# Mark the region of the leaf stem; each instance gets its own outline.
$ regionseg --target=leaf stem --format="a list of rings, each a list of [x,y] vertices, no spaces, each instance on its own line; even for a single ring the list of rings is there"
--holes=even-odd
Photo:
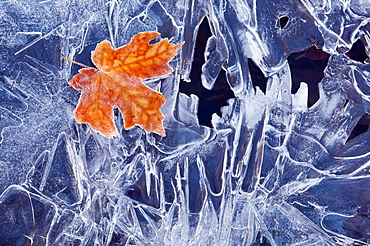
[[[63,57],[61,58],[64,60],[66,60],[76,64],[82,66],[86,68],[93,68],[91,67],[90,67],[81,63],[77,62],[67,58]]]

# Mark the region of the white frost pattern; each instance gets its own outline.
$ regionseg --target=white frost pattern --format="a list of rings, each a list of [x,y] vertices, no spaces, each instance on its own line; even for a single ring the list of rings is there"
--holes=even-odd
[[[3,0],[0,4],[0,245],[283,245],[370,245],[370,129],[347,141],[358,122],[370,115],[370,67],[368,59],[362,62],[351,59],[347,52],[360,40],[368,56],[370,52],[370,2],[362,0],[341,1],[293,0],[127,0],[89,0]],[[116,124],[122,136],[108,140],[85,125],[75,123],[72,113],[80,93],[66,84],[79,68],[60,59],[64,56],[89,65],[91,52],[99,42],[107,38],[116,47],[126,44],[132,36],[142,31],[157,31],[174,43],[185,42],[178,56],[171,62],[174,72],[166,77],[147,81],[148,86],[160,89],[168,101],[162,109],[167,136],[148,135],[139,127],[124,131],[122,116],[115,110]],[[225,71],[228,84],[235,95],[222,110],[222,115],[213,114],[212,128],[200,125],[197,117],[199,97],[179,92],[180,80],[193,83],[190,77],[198,30],[202,21],[209,21],[212,36],[206,42],[205,60],[199,77],[205,88],[212,89],[221,71]],[[303,80],[296,93],[292,93],[292,73],[287,56],[314,46],[330,55],[319,86],[319,99],[311,107],[307,106],[310,88]],[[253,85],[248,59],[255,63],[267,79],[266,93]],[[289,18],[284,27],[280,22],[284,16]]]

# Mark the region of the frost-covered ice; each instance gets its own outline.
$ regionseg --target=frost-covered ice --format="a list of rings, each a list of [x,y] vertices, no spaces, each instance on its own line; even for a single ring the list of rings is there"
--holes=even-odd
[[[368,116],[370,111],[370,63],[356,61],[346,54],[359,39],[370,53],[370,3],[366,0],[299,0],[211,0],[126,0],[89,0],[2,0],[0,7],[0,245],[270,245],[370,245],[370,130],[347,141],[357,123]],[[80,92],[67,85],[68,81],[80,68],[60,59],[64,56],[91,66],[90,53],[100,41],[108,38],[116,48],[125,44],[138,32],[156,30],[173,43],[185,42],[178,56],[171,62],[174,72],[168,76],[148,81],[148,86],[160,90],[168,100],[162,111],[165,116],[166,137],[146,133],[137,127],[128,131],[123,129],[121,113],[115,110],[116,124],[122,135],[110,140],[91,130],[90,126],[76,123],[73,114]],[[189,82],[195,45],[201,20],[209,21],[212,35],[207,42],[201,77],[204,88],[212,89],[220,71],[225,70],[227,81],[235,96],[222,110],[222,115],[213,115],[211,128],[199,125],[197,115],[199,98],[179,92],[180,79]],[[318,86],[319,99],[311,108],[307,106],[309,88],[303,79],[297,92],[292,93],[291,68],[287,59],[290,54],[308,49],[312,44],[330,55],[323,77]],[[247,58],[251,59],[267,77],[266,93],[253,86]],[[281,17],[289,20],[284,27]]]

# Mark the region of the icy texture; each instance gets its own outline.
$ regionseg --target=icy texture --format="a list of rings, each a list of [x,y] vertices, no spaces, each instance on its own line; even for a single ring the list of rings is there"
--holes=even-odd
[[[107,1],[89,0],[2,0],[0,4],[0,194],[0,245],[274,245],[370,245],[370,130],[346,142],[359,119],[370,112],[370,65],[350,59],[346,53],[359,38],[370,52],[370,2],[365,0],[300,0],[211,0],[152,0]],[[148,135],[138,126],[128,131],[123,129],[121,114],[116,110],[116,124],[122,135],[110,140],[91,130],[90,126],[76,123],[72,114],[81,93],[66,84],[80,67],[61,60],[62,55],[91,66],[90,53],[101,40],[108,39],[116,47],[126,44],[133,35],[142,31],[157,31],[175,43],[186,41],[178,56],[171,62],[174,72],[169,76],[147,81],[148,86],[161,91],[168,100],[162,111],[166,118],[164,123],[167,136],[163,138],[155,134]],[[208,38],[201,78],[205,88],[212,89],[221,69],[225,69],[228,82],[235,95],[222,110],[222,115],[213,115],[213,128],[199,125],[197,117],[198,99],[195,95],[188,96],[179,92],[180,78],[191,83],[189,78],[198,27],[203,19],[209,21],[213,37]],[[291,93],[291,71],[286,58],[291,54],[313,46],[324,50],[330,57],[319,87],[319,99],[311,108],[307,107],[308,88],[304,80],[296,94]],[[266,94],[253,86],[246,58],[251,58],[268,78]],[[290,17],[285,27],[279,25],[282,16]]]

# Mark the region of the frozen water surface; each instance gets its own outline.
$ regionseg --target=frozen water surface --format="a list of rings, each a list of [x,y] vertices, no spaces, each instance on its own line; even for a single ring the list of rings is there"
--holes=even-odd
[[[370,245],[370,133],[369,129],[370,95],[370,2],[365,0],[299,0],[211,0],[129,0],[125,1],[113,0],[1,0],[0,9],[0,245],[293,245]],[[124,131],[121,113],[116,109],[114,118],[121,135],[109,140],[91,129],[89,125],[76,123],[72,114],[81,93],[66,84],[78,71],[78,66],[62,60],[63,56],[91,66],[90,53],[101,40],[108,39],[116,47],[126,44],[132,36],[143,31],[157,31],[173,43],[186,42],[171,64],[175,71],[168,76],[146,81],[147,85],[162,92],[168,101],[163,108],[166,137],[146,133],[139,127]]]

